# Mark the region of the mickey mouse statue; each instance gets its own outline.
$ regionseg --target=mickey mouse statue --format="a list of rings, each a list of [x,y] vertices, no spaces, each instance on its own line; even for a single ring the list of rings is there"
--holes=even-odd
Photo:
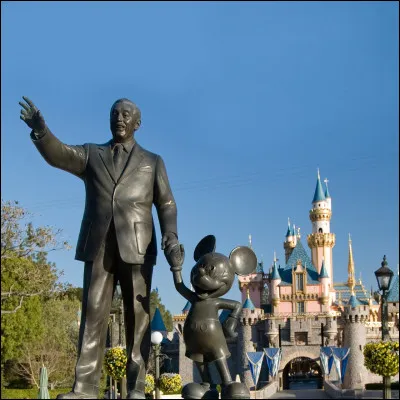
[[[212,235],[208,235],[199,242],[194,251],[194,258],[196,262],[191,272],[191,282],[194,292],[186,287],[182,280],[181,270],[184,258],[184,250],[182,245],[177,245],[166,255],[172,271],[176,290],[192,304],[184,325],[183,334],[186,347],[186,356],[194,361],[198,368],[203,382],[199,384],[194,382],[185,385],[182,391],[182,399],[217,399],[219,395],[216,389],[210,389],[211,380],[209,367],[211,362],[215,363],[222,382],[222,388],[221,399],[250,399],[250,392],[244,384],[232,380],[228,366],[227,359],[230,355],[225,337],[232,338],[237,336],[235,330],[242,307],[241,302],[220,298],[230,290],[234,281],[235,274],[246,275],[255,271],[257,263],[256,255],[248,246],[235,247],[228,257],[215,251],[216,238]],[[233,310],[222,325],[218,317],[218,312],[222,309]]]

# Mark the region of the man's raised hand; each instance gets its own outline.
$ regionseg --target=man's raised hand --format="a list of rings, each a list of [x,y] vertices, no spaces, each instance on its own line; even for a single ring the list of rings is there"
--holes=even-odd
[[[46,127],[45,120],[40,112],[31,100],[24,96],[22,96],[26,103],[20,102],[19,103],[22,107],[21,112],[20,119],[24,121],[30,128],[36,132],[43,132]]]

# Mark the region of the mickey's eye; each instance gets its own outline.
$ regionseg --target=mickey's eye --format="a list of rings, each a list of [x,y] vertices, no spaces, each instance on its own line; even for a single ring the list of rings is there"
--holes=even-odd
[[[207,274],[213,278],[217,271],[217,268],[214,266],[216,265],[209,265],[207,268]]]

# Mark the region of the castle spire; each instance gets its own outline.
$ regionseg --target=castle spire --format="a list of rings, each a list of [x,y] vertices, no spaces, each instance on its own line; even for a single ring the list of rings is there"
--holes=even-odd
[[[325,197],[321,182],[320,177],[319,169],[318,167],[317,182],[313,200],[312,203],[313,203],[326,200],[325,199]]]
[[[249,234],[249,246],[248,246],[251,250],[252,248],[252,236],[253,235]]]
[[[291,233],[290,220],[288,216],[288,227],[287,231],[286,236],[287,237],[291,236]]]
[[[325,192],[325,198],[329,198],[332,196],[330,196],[328,188],[328,184],[329,180],[326,178],[325,177],[324,182],[326,187]]]
[[[351,292],[354,296],[355,276],[355,272],[353,255],[352,248],[352,243],[350,233],[349,234],[349,249],[348,268],[348,280],[347,285],[351,288]]]

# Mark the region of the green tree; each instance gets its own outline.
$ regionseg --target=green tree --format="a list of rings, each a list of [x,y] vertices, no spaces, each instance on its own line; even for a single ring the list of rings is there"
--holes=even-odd
[[[24,378],[32,385],[39,387],[39,377],[41,365],[45,365],[47,369],[49,382],[54,387],[64,387],[72,384],[74,376],[74,366],[76,361],[79,326],[77,316],[78,311],[80,307],[80,301],[76,299],[69,299],[67,296],[58,294],[43,300],[41,304],[42,310],[42,329],[40,337],[35,337],[34,340],[28,340],[22,343],[22,354],[19,358],[15,370],[18,375]]]
[[[42,227],[34,228],[31,222],[27,221],[32,215],[23,208],[19,206],[17,202],[5,201],[1,200],[1,316],[15,313],[21,308],[24,301],[29,298],[54,291],[57,287],[57,280],[62,273],[57,271],[55,265],[47,261],[47,252],[70,247],[66,241],[60,243],[58,238],[61,231],[48,227]]]
[[[152,319],[154,315],[155,309],[158,307],[165,325],[167,329],[167,331],[172,331],[173,329],[172,315],[171,315],[170,311],[167,310],[162,302],[157,289],[153,289],[150,294],[150,318]]]
[[[34,228],[29,219],[33,216],[23,208],[19,206],[17,202],[5,201],[1,200],[1,364],[3,369],[6,362],[16,361],[24,355],[24,347],[26,343],[38,341],[44,333],[43,320],[42,297],[66,286],[56,283],[61,274],[56,268],[54,264],[47,261],[47,252],[68,247],[68,243],[59,241],[59,232],[50,227],[44,227]]]

